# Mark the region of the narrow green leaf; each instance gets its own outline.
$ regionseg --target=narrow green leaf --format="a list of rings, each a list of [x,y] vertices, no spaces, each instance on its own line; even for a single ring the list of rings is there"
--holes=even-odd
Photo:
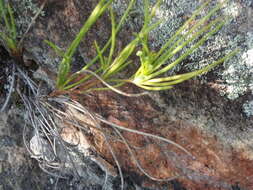
[[[113,54],[115,49],[116,37],[116,28],[115,17],[112,9],[110,6],[110,11],[111,23],[112,27],[111,36],[112,41],[111,39],[111,46],[108,60],[108,64],[110,64],[112,59]]]
[[[99,46],[95,40],[94,43],[94,44],[99,57],[101,65],[101,69],[104,70],[106,66],[106,64],[103,57],[102,53],[99,47]]]
[[[183,54],[177,59],[172,63],[168,65],[156,72],[149,75],[148,78],[152,78],[166,72],[170,69],[175,66],[179,63],[194,51],[200,46],[211,36],[219,30],[224,24],[224,22],[221,22],[221,23],[217,25],[214,29],[209,32],[198,41],[194,46],[190,48]]]
[[[166,86],[162,87],[152,86],[140,85],[136,85],[144,89],[149,90],[155,91],[166,90],[173,88],[172,86]]]
[[[10,31],[12,39],[15,40],[16,40],[17,35],[16,28],[15,20],[13,14],[13,12],[9,4],[8,3],[7,7],[10,18],[11,31]]]
[[[157,54],[157,58],[173,43],[178,36],[179,35],[181,34],[183,30],[185,30],[188,26],[196,17],[211,1],[212,0],[207,0],[205,3],[200,6],[197,10],[193,12],[192,16],[184,23],[184,25],[179,28],[173,36],[169,39],[159,51]],[[219,4],[218,6],[220,7]]]
[[[106,0],[101,0],[94,9],[89,17],[74,40],[71,44],[66,53],[68,57],[72,57],[77,47],[80,43],[81,41],[84,37],[91,27],[97,20],[105,11],[112,2],[114,0],[109,0],[106,4]]]
[[[154,64],[155,66],[154,71],[159,69],[165,62],[171,58],[177,53],[192,42],[193,41],[206,32],[213,26],[214,26],[219,22],[221,21],[221,18],[218,18],[211,22],[206,26],[205,26],[198,31],[198,32],[190,34],[193,36],[188,39],[183,36],[168,50],[157,60],[156,60]],[[174,66],[172,64],[169,68],[168,66],[168,70]],[[185,41],[181,44],[180,43],[181,41]]]
[[[116,28],[116,34],[114,35],[118,35],[117,34],[126,20],[127,17],[129,13],[136,1],[137,0],[131,0],[126,10],[120,20],[119,23]],[[99,57],[97,56],[95,57],[88,63],[82,68],[82,72],[83,71],[87,69],[97,61]],[[109,46],[111,42],[112,38],[110,38],[107,42],[106,44],[101,51],[103,54],[106,51]]]
[[[128,58],[133,52],[137,45],[138,41],[137,37],[136,39],[129,43],[120,53],[115,59],[103,76],[103,78],[107,78],[113,74],[114,74],[116,70],[122,66]]]
[[[156,4],[154,5],[151,11],[150,16],[150,22],[151,20],[155,15],[157,11],[158,8],[160,8],[162,1],[163,0],[157,0]]]
[[[126,61],[122,64],[118,66],[120,67],[118,67],[112,71],[108,77],[107,78],[110,76],[110,77],[116,74],[117,73],[118,73],[128,66],[128,65],[132,63],[132,61],[130,60],[128,61]]]
[[[89,30],[90,28],[105,11],[112,2],[114,0],[107,0],[109,1],[104,0],[100,0],[96,7],[94,9],[91,14],[78,33],[73,41],[67,50],[64,55],[64,57],[59,65],[59,71],[57,79],[56,85],[58,89],[64,89],[64,85],[67,79],[67,75],[69,75],[71,59],[78,46]]]
[[[53,50],[57,53],[56,54],[62,57],[64,57],[64,53],[57,45],[50,41],[46,40],[44,40],[45,43],[49,45],[52,49],[55,49]]]
[[[88,81],[92,76],[93,75],[89,75],[85,76],[81,79],[74,83],[70,84],[69,83],[77,77],[75,76],[77,76],[83,72],[82,70],[81,70],[70,76],[63,86],[64,86],[64,90],[68,90],[73,88],[85,82],[86,81]],[[101,67],[98,69],[93,73],[97,73],[96,74],[102,71],[102,68]]]
[[[201,69],[191,72],[183,74],[167,77],[151,79],[147,81],[142,83],[142,85],[155,86],[161,86],[159,87],[167,86],[171,86],[182,82],[189,79],[200,75],[207,72],[213,68],[227,60],[233,56],[238,52],[238,49],[234,50],[227,55],[211,64]],[[169,81],[171,82],[168,82]]]

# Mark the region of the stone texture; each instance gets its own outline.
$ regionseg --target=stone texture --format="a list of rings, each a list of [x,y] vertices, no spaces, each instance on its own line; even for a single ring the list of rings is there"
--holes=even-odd
[[[189,71],[200,68],[211,63],[237,47],[241,51],[234,57],[224,63],[222,67],[216,69],[212,72],[202,76],[199,79],[204,82],[210,82],[216,80],[220,86],[219,93],[227,97],[232,100],[244,95],[251,94],[244,103],[246,107],[250,107],[250,109],[245,109],[244,112],[247,116],[252,114],[252,107],[249,105],[252,100],[253,68],[252,60],[253,56],[252,52],[253,42],[253,27],[252,23],[253,8],[253,4],[251,0],[230,0],[216,16],[225,16],[230,18],[226,26],[203,45],[196,51],[190,55],[188,59],[181,64],[172,69],[171,73],[179,72],[180,70]],[[173,0],[163,1],[155,20],[164,19],[164,22],[156,29],[151,34],[151,46],[157,48],[164,44],[167,40],[184,22],[198,6],[200,1],[196,0],[189,1],[185,0],[175,1]],[[137,3],[132,15],[128,21],[128,25],[135,30],[139,29],[142,22],[143,0],[137,0]],[[123,14],[123,7],[126,7],[128,0],[116,0],[115,5],[115,9],[118,10],[119,14]],[[210,6],[202,12],[202,16],[206,15],[207,11],[218,3],[223,1],[212,1]],[[152,3],[156,2],[155,0],[151,0]]]
[[[135,154],[141,165],[149,174],[155,177],[165,179],[177,175],[183,176],[178,178],[179,182],[187,189],[208,189],[212,190],[229,189],[236,185],[242,189],[253,189],[252,176],[253,169],[252,164],[253,159],[252,144],[252,121],[246,121],[236,109],[236,105],[231,105],[216,94],[210,89],[203,90],[208,87],[188,82],[188,85],[183,85],[184,90],[176,89],[175,92],[164,93],[164,95],[159,97],[160,105],[156,103],[148,97],[138,98],[128,98],[109,92],[94,94],[88,98],[80,97],[78,100],[93,111],[98,112],[112,122],[125,127],[163,136],[176,142],[184,147],[196,157],[196,161],[174,147],[149,138],[127,132],[122,133],[132,147],[135,147]],[[137,168],[135,163],[129,154],[124,144],[120,141],[111,140],[111,144],[115,151],[123,168],[127,171],[143,175]],[[112,157],[104,141],[99,138],[96,144],[98,151],[106,158],[113,163]],[[153,181],[152,183],[144,180],[141,185],[150,187],[155,186]],[[199,96],[203,98],[195,100]],[[210,103],[210,97],[214,102]],[[166,102],[161,104],[162,99]],[[93,134],[95,139],[97,134]],[[198,89],[194,91],[194,87]],[[243,127],[244,131],[240,128]]]
[[[203,80],[193,80],[180,85],[169,91],[150,95],[150,97],[132,98],[123,97],[112,92],[95,93],[90,96],[79,96],[71,95],[74,99],[78,100],[89,109],[102,115],[110,121],[126,127],[160,135],[172,140],[183,146],[195,156],[195,161],[173,146],[160,143],[160,142],[127,132],[122,133],[136,150],[136,155],[144,169],[154,177],[165,178],[180,175],[178,179],[169,183],[156,183],[146,178],[137,168],[121,141],[111,141],[112,147],[115,149],[127,179],[126,189],[143,189],[147,187],[151,189],[207,189],[213,190],[238,189],[253,190],[253,173],[252,130],[253,123],[252,116],[246,118],[242,111],[242,105],[252,97],[251,92],[232,101],[219,95],[222,89],[216,75],[207,75],[208,80],[203,85]],[[95,1],[67,0],[61,1],[48,1],[41,17],[40,16],[26,38],[24,45],[26,56],[36,62],[41,66],[51,67],[55,72],[60,58],[42,40],[48,39],[65,50],[96,3]],[[94,39],[98,39],[99,43],[103,43],[110,30],[110,25],[107,17],[103,17],[92,29],[80,47],[74,59],[73,70],[79,68],[95,54],[92,44]],[[2,169],[1,176],[12,180],[20,174],[11,163],[16,163],[15,154],[7,156],[9,160],[0,165]],[[114,166],[115,164],[102,138],[98,138],[100,133],[93,132],[94,145],[98,153]],[[103,179],[103,175],[99,177],[91,175],[86,185],[81,187],[94,189],[101,188],[101,182],[95,183]],[[29,18],[33,15],[32,7],[37,3],[37,9],[41,1],[35,2],[25,1],[32,6],[25,11],[18,12],[18,19]],[[240,21],[234,23],[233,28],[241,29],[241,24],[248,18],[243,15],[245,9],[241,9],[241,15],[235,17]],[[240,33],[236,30],[233,34],[240,35],[243,39],[241,45],[244,46],[247,38],[244,32]],[[247,7],[251,13],[251,6],[244,1],[240,1],[242,7]],[[71,186],[71,180],[64,183],[68,189],[79,186]],[[16,10],[23,10],[18,8],[21,4],[17,1],[13,0]],[[119,189],[117,179],[116,184],[110,183],[112,189]],[[23,189],[30,189],[31,183],[24,183]],[[128,92],[137,90],[131,87],[123,89]],[[19,158],[25,164],[23,152]],[[125,38],[120,38],[121,43],[125,44]],[[22,137],[18,136],[13,138],[20,141]],[[195,56],[203,58],[204,53]],[[224,40],[221,47],[227,46]],[[239,57],[234,63],[242,61]],[[190,6],[196,7],[195,1]],[[180,15],[173,15],[181,20]],[[14,148],[18,153],[21,148]],[[233,35],[227,38],[232,41]],[[6,181],[4,189],[9,185]],[[25,173],[30,173],[28,167]],[[44,186],[52,187],[48,183]],[[114,132],[107,127],[109,132]],[[130,32],[132,27],[127,28]],[[216,40],[212,47],[215,47]],[[172,6],[176,3],[172,1]],[[251,68],[246,70],[251,72]],[[11,172],[8,174],[9,167]]]
[[[64,1],[47,1],[47,2],[41,14],[38,18],[28,34],[24,42],[25,52],[27,57],[34,60],[41,65],[45,65],[55,71],[59,62],[61,59],[54,51],[54,50],[45,43],[44,40],[49,40],[64,50],[66,50],[84,22],[88,17],[90,13],[96,5],[96,1],[62,0]],[[83,41],[79,48],[79,50],[73,60],[73,64],[74,70],[82,65],[93,56],[95,52],[90,51],[94,44],[94,41],[89,39],[96,39],[99,35],[99,44],[104,43],[107,38],[107,35],[110,30],[108,26],[110,22],[104,18],[101,18],[94,26]],[[18,14],[18,22],[26,23],[20,26],[20,30],[24,31],[31,20],[27,20],[27,18],[31,18],[38,9],[43,1],[33,2],[33,3],[29,0],[24,0],[23,4],[13,2]],[[22,11],[24,9],[27,11]]]

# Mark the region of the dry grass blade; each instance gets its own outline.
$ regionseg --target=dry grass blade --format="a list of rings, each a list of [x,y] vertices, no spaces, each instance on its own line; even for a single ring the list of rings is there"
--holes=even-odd
[[[115,92],[124,96],[131,97],[137,97],[145,95],[149,94],[147,93],[149,92],[145,92],[134,94],[126,93],[116,88],[109,84],[99,76],[95,73],[89,70],[85,70],[80,72],[81,73],[86,73],[90,74],[96,78],[101,82],[107,87],[111,90]],[[76,88],[79,86],[75,87]]]
[[[68,102],[61,102],[76,109],[84,114],[86,114],[91,118],[94,123],[95,126],[102,131],[102,134],[108,147],[109,151],[110,151],[115,162],[117,166],[119,173],[121,181],[121,189],[123,190],[124,188],[124,180],[122,170],[116,155],[115,152],[109,142],[109,140],[103,129],[102,129],[97,120],[95,115],[87,110],[82,105],[75,101],[72,101]],[[106,178],[105,180],[107,180]]]
[[[17,68],[18,73],[17,71],[17,73],[18,77],[22,80],[27,87],[28,91],[31,91],[28,93],[32,93],[32,96],[37,96],[38,94],[39,93],[37,84],[29,77],[27,73],[26,73],[21,69],[18,67]]]
[[[69,162],[72,164],[72,168],[74,172],[73,176],[80,178],[71,155],[70,154],[72,148],[61,138],[60,133],[61,129],[56,122],[54,113],[49,109],[41,102],[39,94],[39,90],[36,85],[25,72],[18,68],[18,75],[27,88],[27,95],[17,88],[17,90],[25,107],[27,116],[27,121],[33,129],[29,129],[26,124],[23,131],[23,137],[24,143],[26,147],[32,158],[36,159],[43,171],[58,178],[66,178],[64,172],[66,168],[66,163]],[[33,134],[31,139],[31,130]],[[61,152],[61,155],[58,154]]]
[[[113,128],[119,136],[123,141],[127,148],[130,154],[136,165],[142,173],[148,177],[149,178],[155,181],[170,181],[175,179],[179,177],[180,176],[175,176],[164,179],[157,178],[152,176],[145,171],[145,170],[141,165],[134,154],[133,150],[132,149],[127,141],[117,128],[113,127]]]
[[[60,103],[64,104],[73,108],[85,115],[89,115],[92,119],[94,123],[95,127],[99,128],[101,131],[101,126],[98,124],[101,122],[106,124],[113,128],[116,132],[116,133],[121,139],[126,146],[137,167],[139,168],[142,173],[151,179],[157,181],[170,181],[180,176],[175,176],[164,179],[157,178],[152,176],[145,171],[140,164],[135,155],[133,151],[133,148],[127,141],[124,137],[119,130],[125,131],[153,138],[158,140],[164,142],[174,145],[182,151],[186,153],[194,159],[190,152],[189,152],[181,146],[172,141],[169,140],[159,136],[131,129],[120,126],[110,122],[106,120],[97,114],[93,113],[92,113],[80,104],[74,100],[68,99],[68,101],[62,101],[59,99],[56,100]],[[107,137],[105,132],[103,132],[104,137],[108,144],[107,143],[108,147],[110,145],[108,141],[109,141]],[[63,98],[62,100],[67,100]]]

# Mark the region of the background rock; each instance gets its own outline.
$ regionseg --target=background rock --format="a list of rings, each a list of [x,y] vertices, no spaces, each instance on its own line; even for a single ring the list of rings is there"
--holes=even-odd
[[[253,82],[253,55],[252,51],[253,45],[253,27],[252,23],[253,7],[253,2],[250,0],[242,0],[238,1],[230,0],[226,5],[224,9],[220,12],[218,16],[223,15],[227,16],[230,20],[225,27],[210,39],[181,64],[174,68],[171,73],[179,72],[181,70],[191,70],[198,69],[216,60],[232,50],[239,47],[241,51],[234,57],[226,62],[221,66],[213,71],[198,79],[204,82],[215,82],[219,88],[219,93],[226,96],[232,100],[240,97],[238,96],[249,95],[248,100],[243,103],[245,108],[244,113],[250,117],[252,113],[253,109],[251,102],[253,97],[253,90],[252,86]],[[177,1],[173,0],[164,0],[159,10],[155,20],[161,19],[161,18],[165,20],[160,26],[151,33],[151,46],[158,49],[184,22],[199,5],[199,0],[190,1],[186,0]],[[142,21],[143,1],[139,0],[135,8],[134,13],[129,19],[128,26],[136,30],[140,28]],[[128,0],[116,0],[115,7],[119,14],[123,13],[122,7],[126,7]],[[223,2],[221,1],[211,1],[212,6],[217,5],[217,2]],[[207,8],[206,10],[202,12],[202,16],[206,15]],[[239,106],[242,110],[243,105]],[[155,0],[151,2],[156,2]]]
[[[131,99],[107,92],[94,95],[93,99],[82,103],[95,111],[100,111],[111,121],[134,128],[164,135],[182,145],[195,156],[197,160],[191,160],[176,149],[170,146],[169,161],[164,158],[154,142],[149,142],[138,157],[143,165],[154,175],[165,178],[179,173],[184,176],[170,183],[157,184],[146,179],[136,168],[126,151],[125,147],[120,143],[113,144],[121,158],[121,163],[126,174],[127,184],[126,189],[135,189],[147,187],[151,189],[166,189],[170,188],[179,189],[242,189],[249,190],[253,189],[253,156],[252,147],[253,143],[252,92],[253,75],[252,54],[253,39],[252,30],[252,1],[246,0],[236,1],[232,0],[221,13],[231,17],[232,21],[187,60],[173,72],[198,68],[211,62],[235,47],[240,47],[242,51],[235,57],[213,71],[200,78],[186,82],[169,91],[153,94],[146,98]],[[42,41],[46,39],[52,41],[63,49],[67,48],[92,9],[96,5],[96,1],[66,0],[60,1],[48,1],[41,15],[36,21],[24,42],[27,57],[34,60],[41,66],[48,67],[55,71],[60,60],[52,49]],[[79,187],[94,189],[100,189],[102,184],[96,184],[96,180],[85,186],[81,182],[73,185],[71,180],[57,182],[53,178],[48,176],[39,170],[36,163],[29,159],[22,144],[21,135],[14,129],[11,134],[12,138],[6,137],[7,132],[2,132],[1,141],[5,144],[0,156],[0,179],[4,189],[10,186],[15,189],[29,189],[32,184],[40,181],[47,182],[39,184],[42,188],[49,189],[57,184],[60,189],[69,189]],[[176,30],[198,5],[199,1],[172,1],[164,1],[158,16],[165,18],[166,22],[152,34],[152,44],[154,48],[158,47]],[[73,61],[73,70],[78,69],[94,55],[93,42],[95,38],[100,44],[104,43],[110,31],[110,22],[105,14],[92,29],[81,45]],[[40,5],[40,1],[34,2],[27,0],[22,1],[12,0],[17,14],[20,33],[24,32],[32,17]],[[129,36],[124,35],[140,27],[141,1],[138,1],[137,5],[121,35],[119,44],[125,44]],[[127,1],[116,1],[114,6],[118,14],[122,13]],[[125,133],[124,135],[137,146],[141,146],[141,138]],[[98,147],[98,149],[103,156],[113,163],[106,147]],[[151,162],[150,158],[164,161],[154,167]],[[116,179],[110,187],[117,189],[120,180]],[[5,124],[1,123],[3,128],[13,129],[11,123]],[[28,184],[27,176],[35,176]],[[101,108],[96,106],[98,101]],[[103,175],[101,175],[98,179],[103,179]],[[13,158],[19,157],[18,161]],[[14,150],[14,154],[9,153]],[[25,174],[21,177],[21,173]]]

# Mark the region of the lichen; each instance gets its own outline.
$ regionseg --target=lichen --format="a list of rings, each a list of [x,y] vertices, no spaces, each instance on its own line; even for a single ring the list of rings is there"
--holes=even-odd
[[[217,78],[217,80],[223,81],[224,90],[219,91],[221,94],[226,96],[230,99],[235,99],[244,94],[250,90],[253,92],[253,65],[252,61],[253,57],[253,33],[251,32],[253,29],[251,19],[253,15],[252,4],[252,0],[244,0],[239,3],[237,0],[230,0],[220,13],[230,19],[228,23],[216,35],[212,37],[196,51],[191,54],[184,65],[184,69],[191,70],[199,69],[225,55],[232,50],[238,47],[241,51],[234,58],[229,60],[223,64],[223,68],[213,71]],[[151,48],[159,48],[183,23],[200,4],[199,0],[194,0],[190,1],[186,0],[177,1],[169,0],[165,0],[162,4],[157,14],[157,19],[163,18],[164,22],[150,34],[151,44]],[[122,11],[126,6],[126,2],[118,0],[115,7],[120,14],[124,11]],[[143,10],[142,1],[138,0],[135,8],[140,16]],[[140,21],[136,21],[135,18],[127,20],[129,25],[134,26],[135,23],[140,24]],[[205,75],[202,75],[201,80],[205,80],[206,79]],[[212,2],[210,8],[217,3],[218,2]],[[179,70],[183,66],[178,66],[175,71]],[[203,10],[202,16],[206,14]],[[156,1],[150,1],[154,3]]]
[[[22,35],[25,31],[32,20],[32,18],[39,10],[39,5],[32,0],[12,0],[12,5],[17,16],[18,15],[20,16],[16,17],[16,23],[18,30],[19,36],[23,36]],[[39,14],[42,16],[46,15],[45,14],[45,12],[43,11]]]
[[[236,59],[233,59],[226,63],[226,69],[222,75],[223,79],[227,82],[227,88],[226,93],[228,93],[228,98],[233,99],[237,98],[249,90],[253,91],[253,49],[250,49],[245,52],[243,52],[236,57]],[[240,62],[237,61],[240,60]]]
[[[243,105],[243,110],[247,117],[249,117],[253,116],[253,100],[251,101],[246,101]]]

